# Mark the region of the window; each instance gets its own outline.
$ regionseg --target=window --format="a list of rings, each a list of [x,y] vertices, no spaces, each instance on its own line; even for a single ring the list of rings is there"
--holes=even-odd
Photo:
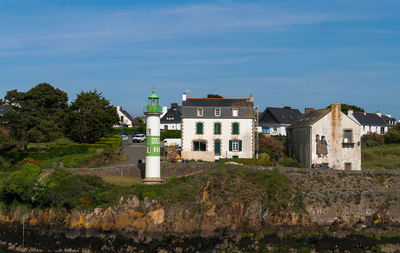
[[[215,108],[215,116],[217,116],[217,117],[221,116],[221,108]]]
[[[151,153],[151,147],[147,147],[147,153]]]
[[[215,140],[214,145],[214,149],[216,155],[221,154],[221,141],[219,140]]]
[[[385,127],[381,127],[380,130],[380,134],[384,134],[385,132]]]
[[[197,108],[197,116],[202,117],[203,115],[203,108]]]
[[[196,134],[203,134],[203,123],[199,122],[196,124]]]
[[[151,136],[151,129],[147,129],[147,136]]]
[[[168,130],[168,125],[164,125],[164,129],[167,130]]]
[[[353,143],[352,132],[352,130],[344,130],[343,135],[343,143]]]
[[[351,165],[353,164],[349,163],[345,163],[345,170],[351,170]]]
[[[221,134],[221,123],[215,123],[214,126],[214,134],[218,135]]]
[[[206,151],[206,141],[193,141],[193,151]]]
[[[230,140],[229,143],[229,150],[234,152],[241,151],[242,151],[242,141],[240,140]]]
[[[239,123],[232,123],[232,134],[234,135],[238,135],[239,133]]]
[[[238,108],[233,108],[232,111],[232,116],[237,117],[238,115]]]

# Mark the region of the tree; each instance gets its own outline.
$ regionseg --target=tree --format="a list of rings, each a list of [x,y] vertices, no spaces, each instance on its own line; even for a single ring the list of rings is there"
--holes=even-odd
[[[341,105],[341,111],[346,114],[350,110],[352,110],[356,112],[364,112],[366,111],[362,108],[354,105],[342,104]],[[328,106],[327,107],[327,108],[331,108],[331,105],[330,105]]]
[[[209,94],[208,93],[207,98],[223,98],[223,97],[217,94]]]
[[[98,93],[95,89],[94,91],[82,92],[78,94],[76,99],[69,108],[64,121],[64,132],[66,136],[79,143],[94,143],[106,135],[112,133],[113,125],[120,123],[116,108],[109,104],[109,101],[102,97],[102,93]]]
[[[386,144],[395,143],[400,144],[400,123],[397,123],[396,125],[389,129],[389,130],[384,136],[384,140]]]
[[[62,128],[62,120],[68,107],[67,103],[68,99],[67,94],[63,91],[56,89],[48,83],[40,83],[27,92],[20,92],[16,90],[8,91],[5,97],[5,101],[13,107],[4,115],[1,123],[5,128],[10,130],[10,134],[12,138],[18,141],[23,142],[25,147],[30,142],[45,142],[53,140],[60,136]]]

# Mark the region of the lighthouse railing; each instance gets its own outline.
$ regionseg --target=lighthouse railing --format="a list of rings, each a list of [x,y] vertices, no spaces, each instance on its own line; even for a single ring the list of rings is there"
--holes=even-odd
[[[161,113],[162,109],[160,105],[146,105],[148,106],[144,106],[143,111],[145,113]]]

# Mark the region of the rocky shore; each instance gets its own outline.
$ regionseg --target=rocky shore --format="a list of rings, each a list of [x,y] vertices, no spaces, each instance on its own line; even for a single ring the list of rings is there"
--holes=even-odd
[[[22,207],[0,210],[0,244],[10,249],[25,252],[210,252],[214,249],[222,251],[247,252],[285,251],[302,252],[373,252],[393,252],[400,251],[400,199],[400,177],[396,173],[384,172],[368,172],[352,173],[332,171],[316,171],[304,169],[280,169],[279,173],[290,180],[289,186],[275,185],[278,191],[288,190],[286,203],[280,194],[278,199],[274,197],[277,192],[269,195],[268,199],[258,194],[261,188],[251,182],[251,177],[244,177],[230,167],[226,171],[205,177],[197,198],[175,203],[147,198],[142,199],[133,195],[121,197],[119,203],[111,207],[97,208],[93,210],[75,210],[68,212],[62,209],[29,210]],[[22,226],[24,216],[24,245],[22,245]]]

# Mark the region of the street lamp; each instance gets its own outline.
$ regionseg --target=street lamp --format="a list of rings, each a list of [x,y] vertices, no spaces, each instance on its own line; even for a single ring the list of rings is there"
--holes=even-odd
[[[123,149],[123,134],[124,136],[123,132],[124,118],[124,116],[121,116],[121,149]]]

